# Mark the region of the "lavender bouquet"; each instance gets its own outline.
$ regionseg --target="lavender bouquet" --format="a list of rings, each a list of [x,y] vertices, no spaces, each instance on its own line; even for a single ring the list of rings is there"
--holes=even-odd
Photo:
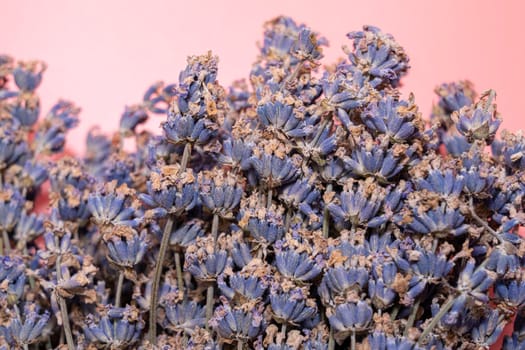
[[[41,119],[38,90],[46,65],[41,62],[14,62],[8,55],[0,58],[0,349],[213,349],[334,350],[487,349],[499,339],[506,324],[514,323],[513,334],[504,338],[503,349],[525,349],[525,245],[517,230],[523,223],[525,139],[521,133],[497,132],[501,120],[496,110],[494,90],[477,95],[469,81],[442,84],[435,90],[439,98],[429,119],[422,118],[412,94],[404,100],[398,88],[409,67],[406,53],[393,37],[370,25],[348,35],[351,45],[345,49],[346,60],[321,69],[322,48],[327,42],[311,29],[284,16],[266,23],[263,44],[248,81],[239,80],[226,90],[217,80],[218,59],[210,53],[190,57],[176,84],[156,83],[147,90],[141,103],[124,108],[117,133],[107,136],[94,129],[88,135],[85,157],[63,156],[66,133],[78,123],[79,109],[69,101],[60,101]],[[140,126],[154,114],[162,115],[161,134],[146,131]],[[124,151],[123,142],[134,143],[135,151]],[[50,210],[34,209],[44,201]]]

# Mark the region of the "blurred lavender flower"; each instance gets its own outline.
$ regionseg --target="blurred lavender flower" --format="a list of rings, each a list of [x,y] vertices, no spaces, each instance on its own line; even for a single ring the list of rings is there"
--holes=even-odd
[[[187,334],[193,334],[197,327],[203,327],[205,324],[205,308],[192,301],[178,302],[172,300],[168,300],[161,304],[165,312],[166,319],[163,323],[163,327],[171,330],[175,332],[183,332]]]
[[[96,316],[90,314],[86,317],[83,328],[84,336],[89,343],[110,348],[125,348],[130,346],[138,341],[145,323],[140,319],[140,315],[134,307],[127,306],[124,308],[115,308],[109,307],[105,314]]]
[[[18,346],[22,346],[35,343],[43,336],[44,329],[48,324],[50,316],[49,311],[44,311],[41,315],[36,304],[27,304],[24,306],[23,321],[20,316],[18,316],[12,319],[8,328],[14,341]]]
[[[29,61],[27,62],[19,62],[17,66],[13,71],[13,75],[17,86],[21,91],[27,92],[31,92],[35,90],[40,84],[42,80],[42,76],[43,72],[47,69],[47,65],[41,61]]]
[[[35,153],[40,154],[50,154],[62,152],[65,145],[65,135],[67,131],[77,126],[79,121],[78,116],[80,112],[79,108],[69,101],[61,100],[53,106],[41,125],[39,127],[35,135],[34,143],[35,147]]]
[[[120,124],[119,131],[125,136],[130,136],[135,134],[137,126],[147,121],[148,115],[144,107],[137,105],[133,105],[135,106],[126,107],[120,119]]]
[[[16,241],[23,242],[29,242],[36,238],[44,233],[43,216],[32,213],[34,214],[28,214],[25,212],[21,212],[20,219],[15,228],[14,233],[14,237]]]
[[[38,97],[32,94],[23,94],[18,96],[15,103],[7,106],[7,109],[11,116],[19,122],[21,126],[30,128],[35,124],[38,119],[40,112],[40,101]]]
[[[112,231],[111,235],[106,240],[108,251],[108,260],[112,263],[124,269],[131,269],[136,265],[141,262],[147,250],[148,246],[146,239],[146,230],[142,231],[140,235],[133,229],[126,227],[121,227]]]
[[[473,341],[477,346],[487,348],[494,344],[498,339],[503,330],[506,323],[505,316],[499,314],[498,310],[490,310],[486,316],[481,319],[479,324],[472,329],[471,335]]]
[[[114,226],[124,226],[137,227],[139,219],[135,218],[136,210],[130,203],[130,198],[134,193],[134,191],[125,186],[116,187],[117,183],[114,181],[106,185],[106,187],[99,192],[91,193],[88,198],[87,203],[88,208],[93,217],[93,221],[97,223],[103,230]]]
[[[171,246],[182,247],[186,247],[194,243],[197,237],[200,237],[204,235],[204,231],[203,226],[204,224],[202,220],[198,219],[193,219],[186,222],[181,226],[172,232],[170,238],[169,242]]]
[[[0,300],[4,299],[10,304],[14,304],[21,298],[24,293],[24,289],[26,281],[25,265],[22,259],[18,257],[0,256],[0,285],[3,285],[0,289]]]

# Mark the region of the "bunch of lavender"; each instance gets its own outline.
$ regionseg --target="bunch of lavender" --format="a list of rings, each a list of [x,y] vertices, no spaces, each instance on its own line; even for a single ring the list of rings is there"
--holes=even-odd
[[[241,349],[304,350],[487,349],[499,339],[505,326],[515,318],[513,334],[504,338],[503,349],[525,349],[525,273],[525,244],[517,231],[523,224],[525,136],[504,131],[496,138],[500,122],[493,90],[477,95],[470,82],[445,83],[436,89],[438,100],[428,121],[423,118],[412,95],[404,99],[398,88],[409,67],[407,54],[393,37],[370,25],[348,35],[351,45],[343,49],[347,58],[330,67],[321,68],[322,49],[328,42],[306,26],[282,16],[266,23],[263,44],[247,81],[237,81],[227,90],[217,81],[218,59],[210,53],[190,57],[176,84],[154,83],[146,92],[142,102],[125,108],[117,132],[106,136],[94,128],[87,137],[87,153],[81,158],[59,156],[64,146],[65,132],[77,124],[78,108],[62,100],[39,122],[39,99],[35,92],[46,66],[40,62],[18,62],[0,55],[1,188],[0,203],[2,239],[0,246],[0,348],[137,349]],[[165,115],[159,134],[144,130],[141,125],[154,115]],[[49,210],[37,214],[34,201],[48,201]],[[125,151],[124,142],[134,143],[135,151]]]

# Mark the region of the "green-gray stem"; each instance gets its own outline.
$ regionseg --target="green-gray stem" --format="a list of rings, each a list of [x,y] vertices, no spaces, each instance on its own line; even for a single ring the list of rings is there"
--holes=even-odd
[[[438,323],[441,319],[450,309],[453,305],[455,301],[456,298],[452,295],[447,301],[441,308],[437,315],[433,318],[430,324],[426,327],[421,335],[418,340],[417,345],[421,345],[423,341]]]
[[[173,226],[173,217],[169,216],[165,225],[158,256],[157,261],[155,268],[154,277],[152,285],[152,290],[150,298],[150,307],[149,330],[149,339],[151,344],[155,346],[156,342],[157,311],[158,293],[163,265],[169,241]]]
[[[176,268],[177,280],[178,284],[179,292],[184,292],[184,284],[182,274],[182,269],[180,252],[176,251],[175,254],[175,264]]]
[[[68,350],[75,350],[75,345],[73,339],[66,302],[64,298],[57,293],[56,297],[58,301],[61,313],[64,333],[65,334]],[[55,265],[57,277],[57,283],[60,283],[62,279],[61,262],[61,252],[57,256]],[[56,246],[60,246],[58,237],[55,237]]]
[[[185,146],[181,162],[181,172],[185,171],[187,167],[191,153],[192,149],[192,147],[191,143],[186,143]]]
[[[419,298],[414,305],[413,305],[411,314],[410,315],[406,325],[405,328],[403,336],[406,337],[407,337],[410,329],[414,324],[416,318],[420,303],[421,300]]]
[[[218,250],[217,249],[218,227],[219,229],[219,218],[218,214],[214,214],[213,217],[212,222],[212,226],[211,230],[213,241],[214,251]]]
[[[500,242],[501,242],[501,240],[496,231],[489,226],[486,221],[480,218],[475,211],[474,205],[473,202],[473,198],[470,198],[469,202],[470,210],[471,215],[474,220],[484,228],[488,232]]]
[[[124,273],[125,272],[121,271],[119,273],[117,284],[115,300],[115,307],[118,308],[120,307],[121,301],[121,297],[124,279]]]
[[[214,281],[207,287],[206,304],[206,329],[209,329],[209,325],[208,323],[212,316],[213,312],[214,290]],[[219,224],[219,218],[218,214],[214,214],[212,222],[212,230],[211,235],[213,239],[213,243],[214,251],[218,250],[217,249],[217,240]]]
[[[209,320],[211,319],[213,311],[213,307],[214,289],[214,282],[210,282],[212,284],[207,287],[206,306],[206,329],[209,329]]]
[[[2,238],[3,238],[5,254],[7,255],[11,251],[11,247],[10,242],[7,231],[4,228],[2,231]]]
[[[328,346],[328,350],[334,350],[335,346],[334,336],[333,331],[334,330],[330,327],[329,337]]]
[[[267,204],[267,209],[270,209],[271,208],[273,192],[272,188],[270,188],[267,193],[267,199],[266,206]]]
[[[329,238],[330,220],[329,211],[325,202],[325,206],[323,210],[323,237],[325,238]],[[325,193],[332,192],[333,188],[333,187],[332,183],[329,183],[326,188],[326,189]]]

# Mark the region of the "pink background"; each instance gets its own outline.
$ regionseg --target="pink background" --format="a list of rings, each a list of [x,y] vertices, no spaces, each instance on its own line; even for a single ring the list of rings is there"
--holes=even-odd
[[[504,128],[511,129],[525,128],[523,116],[525,69],[525,44],[521,14],[525,13],[525,8],[520,1],[508,1],[501,5],[494,1],[313,1],[187,1],[179,3],[172,1],[0,1],[2,12],[0,23],[0,52],[9,54],[18,59],[44,59],[49,65],[40,91],[44,112],[60,97],[71,99],[83,108],[80,127],[71,134],[69,145],[76,150],[83,150],[83,137],[90,126],[99,125],[106,131],[115,130],[124,105],[139,102],[147,86],[157,80],[175,82],[188,54],[201,54],[210,49],[220,56],[219,80],[225,85],[237,78],[247,77],[257,52],[256,42],[262,40],[262,24],[280,13],[292,16],[298,21],[307,24],[327,38],[331,45],[325,52],[325,62],[329,63],[342,56],[341,45],[350,43],[345,36],[348,31],[360,29],[363,24],[373,24],[394,35],[410,54],[412,70],[404,80],[403,93],[414,92],[424,114],[428,115],[434,98],[432,89],[440,82],[467,78],[473,81],[478,92],[491,88],[496,89]],[[159,117],[153,122],[156,126],[163,117]]]

